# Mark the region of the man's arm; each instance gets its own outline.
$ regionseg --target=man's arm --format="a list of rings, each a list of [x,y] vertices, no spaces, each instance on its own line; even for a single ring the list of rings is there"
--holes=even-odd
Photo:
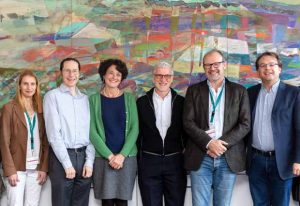
[[[196,116],[195,105],[200,106],[198,101],[196,103],[193,94],[193,87],[189,87],[187,91],[184,104],[183,115],[183,125],[185,130],[189,137],[189,139],[193,141],[201,150],[205,152],[207,148],[208,143],[212,140],[210,136],[202,129],[196,124]]]
[[[94,147],[90,142],[86,149],[86,159],[83,169],[82,175],[84,178],[88,178],[92,176],[93,170],[93,165],[95,157],[95,149]]]
[[[61,126],[59,117],[59,113],[57,109],[58,106],[56,100],[55,94],[50,91],[45,95],[44,100],[43,109],[44,107],[44,116],[47,135],[48,141],[53,151],[65,170],[73,167],[69,156],[63,139],[61,133]]]

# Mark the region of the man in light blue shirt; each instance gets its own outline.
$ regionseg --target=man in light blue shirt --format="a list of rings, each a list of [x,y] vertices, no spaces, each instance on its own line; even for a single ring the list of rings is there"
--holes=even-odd
[[[62,78],[62,84],[57,88],[46,93],[44,100],[44,115],[48,140],[51,147],[50,153],[49,170],[49,176],[51,181],[52,193],[52,205],[59,206],[88,206],[89,200],[89,196],[95,151],[93,146],[90,142],[89,135],[90,115],[88,97],[80,92],[76,85],[79,79],[80,69],[80,64],[78,60],[73,58],[65,58],[60,65],[60,70]]]
[[[266,205],[279,206],[289,206],[292,181],[293,176],[300,174],[300,92],[298,88],[285,84],[279,79],[282,68],[282,64],[278,54],[271,52],[265,52],[258,57],[256,61],[256,69],[259,77],[263,82],[248,89],[251,110],[252,112],[252,130],[248,136],[247,163],[247,172],[249,179],[250,190],[254,206],[262,206]]]

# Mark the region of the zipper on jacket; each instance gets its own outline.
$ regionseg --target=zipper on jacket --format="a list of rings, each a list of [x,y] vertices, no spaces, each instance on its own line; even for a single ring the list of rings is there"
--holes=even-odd
[[[173,108],[174,102],[178,94],[176,92],[174,98],[173,98],[172,94],[172,90],[170,90],[172,98],[171,107],[171,123],[170,127],[172,125],[173,113]],[[155,116],[155,111],[154,106],[151,101],[149,95],[146,95],[149,102],[151,108],[152,108],[154,114]],[[164,144],[164,139],[163,142],[163,155],[162,153],[163,157],[165,155]],[[181,140],[183,146],[182,138],[182,136],[181,134]],[[154,90],[153,92],[155,92]],[[168,130],[167,131],[168,133]],[[166,134],[167,136],[167,133]]]

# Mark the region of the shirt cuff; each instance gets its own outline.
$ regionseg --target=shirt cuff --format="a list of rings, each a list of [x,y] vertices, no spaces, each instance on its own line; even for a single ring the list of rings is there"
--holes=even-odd
[[[70,160],[65,160],[67,161],[62,162],[62,165],[64,169],[70,168],[73,167],[73,166]]]
[[[212,141],[213,141],[213,139],[209,141],[207,145],[206,144],[206,149],[208,149],[208,147],[211,142]]]
[[[93,168],[93,161],[88,159],[87,159],[84,165],[85,166],[87,166],[91,168],[92,170]]]

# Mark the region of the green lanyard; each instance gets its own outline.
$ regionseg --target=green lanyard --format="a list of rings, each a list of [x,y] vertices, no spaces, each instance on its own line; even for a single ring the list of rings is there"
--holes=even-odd
[[[36,114],[34,113],[33,121],[31,122],[30,116],[29,115],[27,111],[25,113],[28,121],[29,123],[30,135],[31,149],[33,152],[34,148],[34,137],[33,133],[34,135],[34,130],[36,123]]]
[[[209,87],[209,94],[210,98],[213,108],[210,120],[210,124],[211,123],[214,121],[215,111],[220,102],[224,88],[224,84],[223,86],[220,93],[217,98],[215,103],[214,99],[213,101],[213,95],[211,90]]]

